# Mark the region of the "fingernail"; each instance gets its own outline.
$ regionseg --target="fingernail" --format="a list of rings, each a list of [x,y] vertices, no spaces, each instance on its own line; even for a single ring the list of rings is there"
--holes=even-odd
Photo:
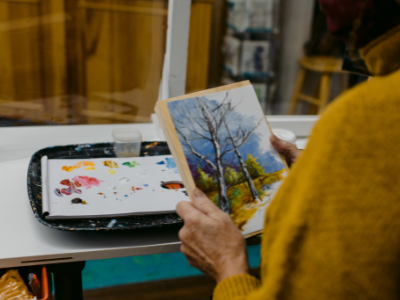
[[[193,192],[193,194],[196,198],[203,197],[204,195],[204,194],[200,189],[196,188]]]

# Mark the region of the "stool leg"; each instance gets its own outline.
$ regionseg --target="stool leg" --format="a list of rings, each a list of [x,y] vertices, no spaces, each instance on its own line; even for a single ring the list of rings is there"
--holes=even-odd
[[[295,112],[296,107],[298,99],[298,97],[301,92],[303,85],[306,73],[306,70],[303,68],[301,68],[299,72],[295,87],[290,104],[290,106],[288,112],[289,115],[293,115]]]
[[[325,108],[328,102],[329,98],[330,84],[331,84],[332,74],[323,74],[321,79],[320,94],[320,101],[319,114],[321,114]]]

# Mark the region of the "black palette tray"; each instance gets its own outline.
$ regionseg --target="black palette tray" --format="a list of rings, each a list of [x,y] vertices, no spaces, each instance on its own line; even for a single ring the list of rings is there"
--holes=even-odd
[[[92,231],[125,230],[166,226],[175,224],[184,223],[177,214],[166,214],[142,216],[118,217],[100,218],[65,220],[47,220],[42,217],[42,198],[41,175],[41,158],[46,155],[50,159],[63,159],[116,158],[113,148],[113,143],[98,143],[96,144],[81,144],[50,147],[39,150],[33,155],[29,164],[27,180],[29,199],[34,214],[40,223],[55,229],[73,231],[83,231],[88,230]],[[166,142],[142,142],[140,156],[147,156],[166,155],[171,154]],[[107,227],[112,219],[116,220],[111,228]]]

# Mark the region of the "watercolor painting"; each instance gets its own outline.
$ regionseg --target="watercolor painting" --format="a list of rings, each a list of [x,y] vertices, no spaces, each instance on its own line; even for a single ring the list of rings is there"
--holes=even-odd
[[[168,102],[168,107],[188,164],[191,173],[197,187],[207,194],[210,199],[225,212],[230,214],[235,223],[242,231],[249,228],[249,224],[254,217],[258,222],[263,222],[263,215],[261,216],[272,199],[282,180],[286,176],[287,172],[279,154],[272,147],[269,141],[270,131],[257,99],[254,89],[250,86],[246,86],[228,91],[220,92],[204,96]]]

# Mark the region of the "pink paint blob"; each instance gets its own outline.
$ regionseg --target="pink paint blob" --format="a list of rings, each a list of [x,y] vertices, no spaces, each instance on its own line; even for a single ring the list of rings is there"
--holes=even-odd
[[[105,182],[101,180],[99,180],[93,177],[83,176],[75,176],[72,180],[79,183],[81,186],[87,188],[85,189],[89,189],[93,186],[99,186],[101,182]]]

